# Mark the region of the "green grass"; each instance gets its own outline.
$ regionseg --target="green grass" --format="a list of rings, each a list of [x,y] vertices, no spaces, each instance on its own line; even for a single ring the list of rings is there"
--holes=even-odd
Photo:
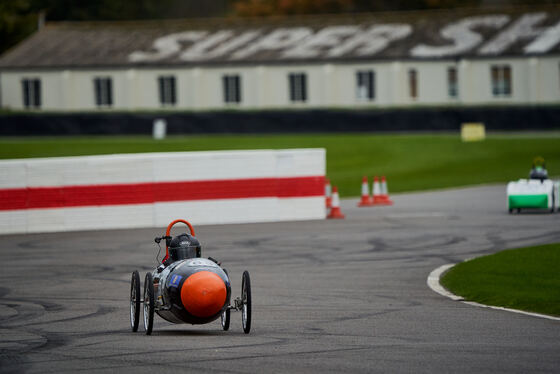
[[[482,257],[458,264],[445,274],[441,280],[441,284],[455,294],[459,295],[470,301],[474,301],[484,304],[560,316],[560,243],[504,251],[493,255]]]
[[[323,147],[327,149],[327,174],[333,184],[338,186],[342,197],[359,196],[362,175],[387,175],[390,192],[398,192],[452,187],[495,182],[501,183],[527,176],[533,158],[538,155],[545,157],[550,175],[560,175],[560,138],[558,133],[548,133],[517,135],[490,135],[484,142],[462,143],[458,134],[424,134],[420,135],[400,134],[385,135],[362,133],[354,134],[242,135],[208,135],[174,136],[158,142],[147,136],[21,138],[0,138],[0,159],[124,153],[214,150],[235,149],[269,149]]]

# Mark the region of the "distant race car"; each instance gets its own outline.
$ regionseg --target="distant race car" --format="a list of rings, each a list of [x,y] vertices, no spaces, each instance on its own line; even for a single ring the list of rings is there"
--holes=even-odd
[[[138,271],[133,271],[132,276],[130,294],[130,322],[133,333],[138,330],[140,313],[140,305],[143,304],[143,316],[144,328],[147,335],[152,334],[154,312],[167,321],[174,323],[205,324],[213,321],[220,317],[223,330],[228,330],[230,325],[230,314],[231,310],[242,312],[242,324],[244,333],[249,333],[251,326],[251,289],[249,272],[245,271],[242,276],[241,296],[235,299],[232,306],[230,302],[231,294],[230,279],[226,270],[220,266],[219,262],[210,257],[206,259],[201,257],[201,246],[195,235],[192,225],[187,221],[179,219],[169,223],[165,235],[154,239],[158,245],[162,240],[166,240],[166,255],[159,266],[151,272],[146,273],[144,284],[144,291],[142,296],[140,290],[140,279]],[[190,234],[184,233],[174,237],[170,236],[171,228],[177,223],[184,223],[189,227]]]
[[[534,162],[529,175],[529,179],[521,179],[515,182],[509,182],[507,186],[508,206],[509,213],[515,211],[519,212],[523,209],[535,209],[548,210],[552,212],[559,209],[560,197],[560,183],[548,179],[548,173],[545,167],[544,159],[537,157]]]

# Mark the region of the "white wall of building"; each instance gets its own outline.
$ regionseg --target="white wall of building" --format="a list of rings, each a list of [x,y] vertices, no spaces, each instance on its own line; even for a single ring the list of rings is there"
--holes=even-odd
[[[235,66],[124,69],[104,70],[19,71],[0,71],[1,104],[3,108],[23,109],[22,78],[41,78],[42,101],[41,110],[67,111],[80,110],[150,110],[166,108],[173,109],[200,110],[232,108],[249,109],[282,108],[312,108],[382,106],[477,104],[541,104],[560,103],[560,57],[503,58],[467,60],[417,61],[397,61],[365,63]],[[510,96],[497,97],[492,95],[491,69],[492,65],[509,65],[512,72],[512,92]],[[358,99],[356,91],[356,72],[360,70],[373,70],[375,74],[375,98],[371,100]],[[110,77],[112,81],[113,105],[109,108],[98,108],[95,103],[94,81],[95,77]],[[171,75],[176,77],[176,106],[162,106],[159,101],[158,76]],[[307,102],[290,102],[288,77],[289,73],[305,73],[307,77]],[[224,104],[222,76],[227,74],[241,76],[241,103]],[[457,67],[460,92],[456,98],[448,97],[447,72],[448,67]],[[408,73],[411,68],[417,70],[417,98],[410,98]]]
[[[559,101],[560,89],[560,58],[540,59],[532,58],[534,59],[529,59],[529,64],[533,70],[533,75],[530,76],[533,80],[533,94],[534,102],[543,103],[556,103]]]

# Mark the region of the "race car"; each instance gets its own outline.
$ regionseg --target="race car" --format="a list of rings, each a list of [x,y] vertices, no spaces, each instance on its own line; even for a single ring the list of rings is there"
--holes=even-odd
[[[154,239],[157,244],[164,240],[166,244],[166,254],[158,267],[151,272],[147,273],[145,277],[143,295],[140,291],[140,276],[136,269],[132,274],[130,293],[130,324],[133,332],[138,331],[141,305],[143,305],[143,322],[145,333],[151,335],[153,328],[154,312],[166,320],[173,323],[206,324],[215,320],[220,316],[223,330],[228,331],[230,324],[230,311],[242,311],[242,323],[243,331],[248,334],[251,328],[252,303],[250,277],[248,271],[244,271],[242,277],[241,294],[231,305],[231,285],[227,270],[221,267],[221,263],[210,257],[202,259],[201,246],[195,235],[194,228],[187,220],[178,219],[173,221],[168,225],[165,235]],[[178,223],[184,223],[189,228],[190,234],[183,233],[174,237],[170,236],[172,227]]]
[[[553,212],[559,208],[560,198],[559,183],[553,181],[548,178],[548,173],[545,167],[544,159],[538,157],[534,160],[532,168],[529,174],[529,179],[521,179],[515,182],[509,182],[507,186],[508,206],[509,214],[515,210],[519,212],[523,209],[545,209]]]

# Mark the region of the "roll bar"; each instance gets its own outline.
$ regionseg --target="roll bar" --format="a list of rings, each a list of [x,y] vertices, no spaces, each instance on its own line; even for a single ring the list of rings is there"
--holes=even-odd
[[[161,239],[166,239],[166,254],[163,260],[162,259],[162,263],[166,261],[169,257],[169,244],[171,240],[171,238],[170,233],[173,226],[178,223],[183,223],[187,225],[189,229],[192,236],[195,236],[195,232],[193,227],[188,221],[181,219],[177,219],[173,221],[167,226],[167,227],[165,236],[157,238],[155,238],[155,240],[158,244]]]

